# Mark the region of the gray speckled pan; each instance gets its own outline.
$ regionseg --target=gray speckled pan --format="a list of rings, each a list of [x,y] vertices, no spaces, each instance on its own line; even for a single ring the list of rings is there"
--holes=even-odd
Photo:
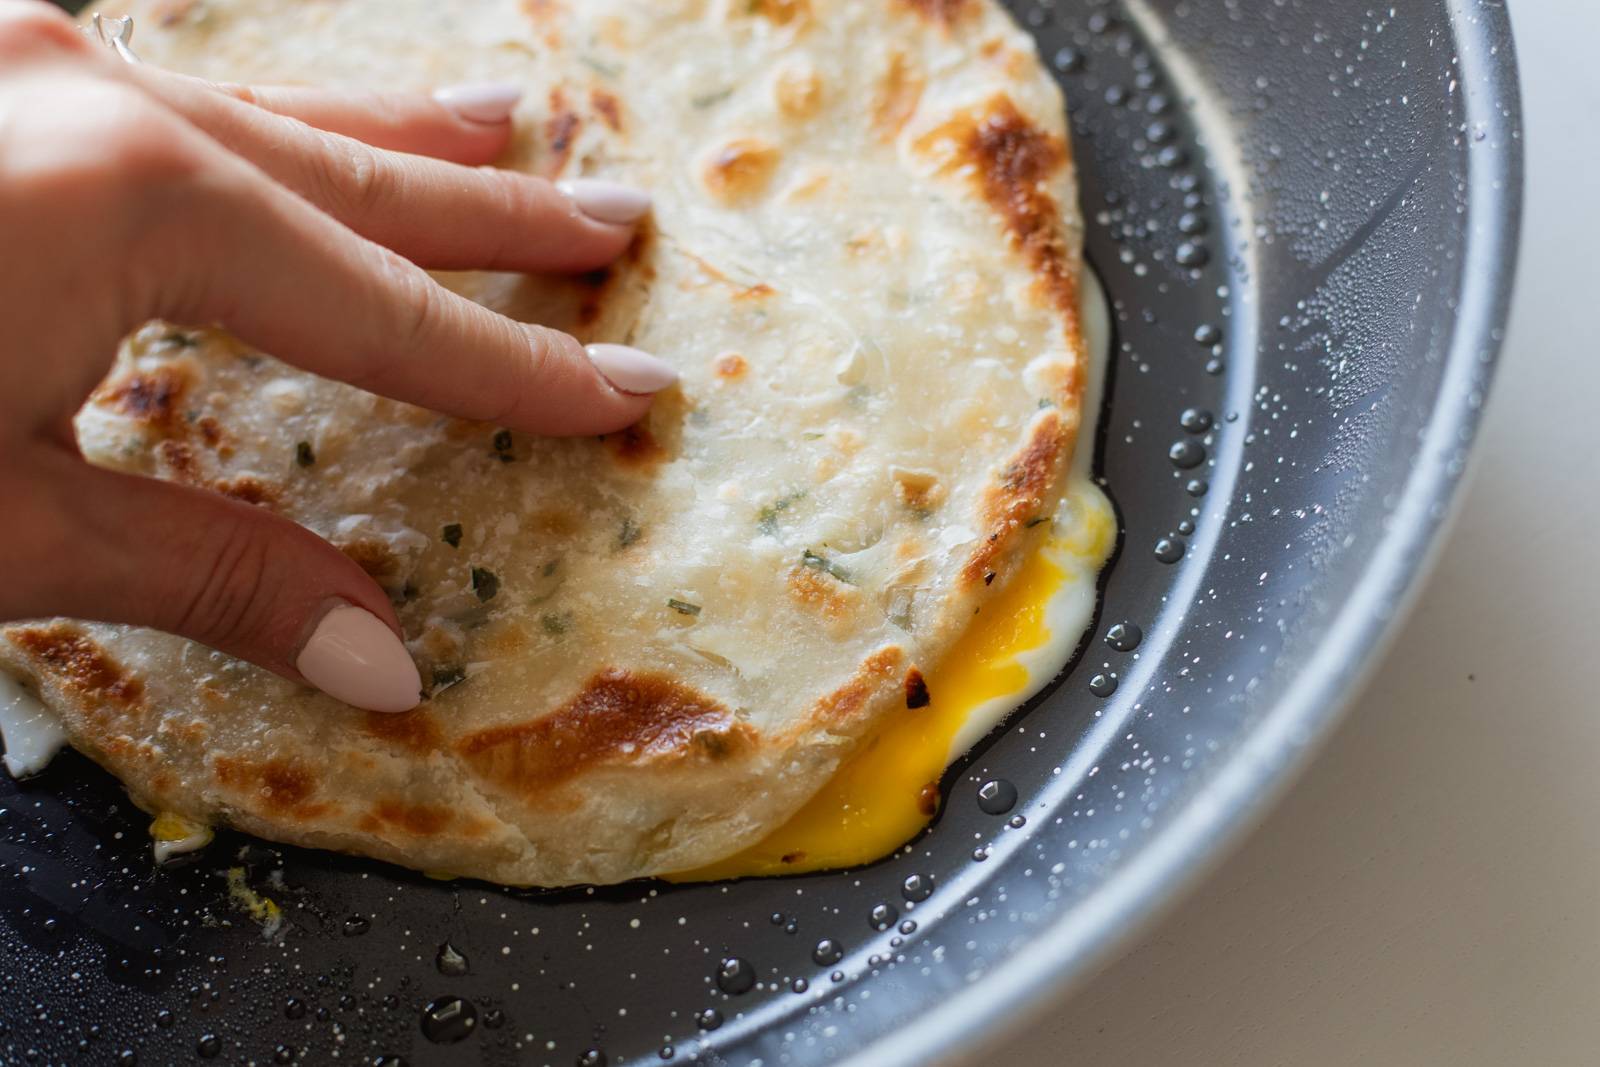
[[[1419,0],[1394,7],[1314,0],[1060,0],[1013,5],[1059,73],[1072,104],[1090,255],[1114,301],[1118,334],[1098,460],[1123,517],[1123,547],[1106,580],[1101,615],[1074,668],[945,777],[946,807],[936,826],[899,855],[864,869],[784,880],[683,887],[642,882],[605,890],[531,893],[436,881],[368,862],[223,837],[190,866],[151,871],[143,818],[108,777],[73,755],[25,785],[0,784],[0,1061],[45,1062],[466,1063],[925,1064],[950,1061],[1066,984],[1188,882],[1263,809],[1324,733],[1373,661],[1448,512],[1489,382],[1510,286],[1520,188],[1518,95],[1506,11],[1491,0]],[[230,903],[222,869],[232,863],[284,905],[288,931],[272,943]],[[975,796],[989,778],[1012,781],[1021,797],[1012,812],[985,814]],[[466,974],[437,963],[446,941],[466,957]]]

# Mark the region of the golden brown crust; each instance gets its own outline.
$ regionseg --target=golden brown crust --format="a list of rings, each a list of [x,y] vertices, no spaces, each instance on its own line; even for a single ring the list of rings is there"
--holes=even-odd
[[[1000,569],[999,562],[1010,554],[1029,523],[1043,518],[1042,509],[1061,476],[1061,469],[1070,453],[1074,435],[1065,428],[1059,415],[1048,411],[1036,421],[1027,444],[1004,469],[999,480],[985,491],[981,511],[986,533],[962,570],[961,579],[964,584],[992,584],[994,572]]]
[[[749,749],[755,742],[755,732],[735,718],[730,710],[672,677],[613,669],[595,675],[569,703],[537,719],[467,734],[453,748],[486,781],[527,798],[536,798],[595,765],[644,765],[695,760],[721,762]]]
[[[243,796],[269,814],[301,820],[311,820],[328,814],[332,805],[308,802],[319,792],[319,774],[298,761],[283,757],[255,760],[244,757],[216,756],[210,761],[218,784]]]
[[[716,199],[729,203],[751,198],[765,190],[780,161],[780,150],[770,142],[758,137],[745,137],[728,141],[713,152],[703,168],[702,177],[707,188]]]
[[[369,712],[363,713],[362,729],[367,736],[389,743],[418,755],[424,755],[441,750],[444,742],[442,733],[432,714],[425,707],[402,713],[387,713]]]
[[[809,723],[835,728],[848,725],[862,714],[887,686],[893,685],[905,655],[898,646],[888,646],[875,652],[867,658],[848,681],[816,702],[807,715]]]
[[[919,139],[918,150],[941,157],[946,171],[965,170],[986,202],[1002,217],[1008,238],[1021,251],[1035,274],[1036,282],[1051,306],[1063,317],[1070,338],[1076,341],[1080,331],[1077,256],[1066,244],[1062,223],[1062,208],[1049,191],[1049,181],[1070,163],[1067,143],[1030,122],[1007,95],[1001,94],[992,97],[981,109],[962,113]]]
[[[894,0],[898,4],[931,23],[947,29],[975,15],[978,4],[972,0]]]
[[[142,706],[145,687],[142,680],[128,671],[73,623],[54,623],[49,625],[17,627],[7,630],[6,635],[10,642],[27,655],[38,670],[50,674],[59,688],[86,707],[126,711]]]
[[[164,434],[169,434],[182,427],[181,401],[195,379],[194,371],[181,363],[168,363],[146,370],[136,370],[107,382],[95,393],[94,402],[102,404],[132,421]]]

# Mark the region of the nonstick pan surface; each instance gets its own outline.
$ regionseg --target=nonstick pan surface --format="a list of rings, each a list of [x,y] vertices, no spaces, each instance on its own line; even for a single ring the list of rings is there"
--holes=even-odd
[[[151,868],[146,823],[112,779],[71,753],[32,781],[0,784],[0,1061],[38,1063],[726,1064],[923,1064],[955,1060],[995,1029],[1043,1003],[1183,886],[1257,815],[1319,740],[1374,659],[1446,516],[1485,397],[1508,299],[1520,192],[1519,111],[1509,27],[1502,4],[1461,0],[1373,6],[1317,0],[1032,0],[1011,5],[1062,79],[1071,107],[1090,257],[1112,299],[1117,333],[1097,458],[1122,519],[1123,545],[1104,582],[1100,617],[1072,669],[945,776],[945,804],[935,827],[893,857],[860,870],[696,887],[644,882],[603,889],[535,893],[430,879],[389,866],[224,835],[187,866]],[[285,930],[270,940],[230,897],[226,869],[283,905]],[[993,815],[977,804],[978,786],[994,778],[1016,786],[1015,808]]]

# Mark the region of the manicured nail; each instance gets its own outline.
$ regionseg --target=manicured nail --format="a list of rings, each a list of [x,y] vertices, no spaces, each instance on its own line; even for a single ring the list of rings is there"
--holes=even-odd
[[[421,677],[409,653],[388,626],[370,612],[342,601],[323,616],[296,660],[295,667],[306,680],[326,694],[358,708],[384,712],[402,712],[420,704]]]
[[[508,120],[512,111],[523,96],[523,88],[512,83],[472,83],[441,88],[432,93],[435,100],[468,121],[486,124],[498,124]]]
[[[655,393],[677,381],[679,376],[673,367],[660,359],[633,347],[615,344],[604,343],[588,345],[586,351],[594,365],[613,387],[621,392],[636,395],[647,395]]]
[[[635,222],[649,211],[652,199],[647,192],[628,185],[602,179],[581,178],[557,182],[557,188],[571,199],[583,214],[598,222],[617,225]]]

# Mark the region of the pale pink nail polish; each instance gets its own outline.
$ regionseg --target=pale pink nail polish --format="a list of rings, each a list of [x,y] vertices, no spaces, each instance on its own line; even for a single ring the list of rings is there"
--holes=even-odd
[[[511,83],[471,83],[440,88],[433,93],[434,100],[454,112],[460,117],[472,122],[487,124],[498,124],[507,121],[523,94],[522,87]]]
[[[421,679],[414,662],[404,646],[384,622],[364,609],[341,601],[321,618],[296,660],[295,667],[308,682],[326,694],[358,708],[383,712],[402,712],[420,704]]]
[[[571,199],[583,214],[596,221],[614,225],[633,223],[645,215],[651,207],[651,198],[648,193],[635,187],[604,179],[580,178],[557,182],[557,188]]]
[[[658,358],[638,349],[623,345],[602,343],[587,346],[586,351],[593,364],[614,388],[621,392],[636,395],[650,395],[678,381],[678,373],[671,365]]]

